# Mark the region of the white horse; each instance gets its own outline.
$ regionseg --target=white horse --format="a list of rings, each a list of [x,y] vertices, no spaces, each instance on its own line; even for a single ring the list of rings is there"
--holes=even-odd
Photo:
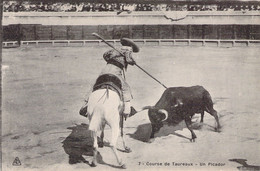
[[[120,114],[123,110],[123,103],[120,99],[118,93],[109,89],[99,89],[91,93],[88,102],[88,116],[90,121],[89,125],[89,129],[92,133],[93,139],[94,137],[94,155],[93,160],[91,164],[91,166],[95,167],[97,163],[97,150],[98,146],[97,137],[101,135],[101,139],[104,137],[103,133],[105,125],[108,124],[111,128],[112,134],[110,144],[110,146],[115,156],[119,166],[123,168],[126,168],[125,164],[122,161],[117,152],[117,147],[116,149],[117,141],[118,137],[120,133],[120,117],[122,123],[123,121],[120,115]],[[126,152],[130,152],[129,148],[125,146],[125,143],[123,138],[123,134],[121,131],[121,137],[123,141],[123,146]]]

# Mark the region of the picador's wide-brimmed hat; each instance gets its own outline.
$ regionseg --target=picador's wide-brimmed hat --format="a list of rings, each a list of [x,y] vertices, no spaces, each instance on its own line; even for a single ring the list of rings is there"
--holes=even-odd
[[[139,48],[131,39],[127,38],[121,38],[121,44],[124,46],[128,46],[132,47],[134,53],[135,51],[135,53],[139,52],[140,49]]]

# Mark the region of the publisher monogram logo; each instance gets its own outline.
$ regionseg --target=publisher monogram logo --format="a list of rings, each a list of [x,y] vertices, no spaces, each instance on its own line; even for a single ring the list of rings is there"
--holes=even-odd
[[[21,166],[21,162],[19,158],[17,157],[16,157],[12,164],[14,166]]]

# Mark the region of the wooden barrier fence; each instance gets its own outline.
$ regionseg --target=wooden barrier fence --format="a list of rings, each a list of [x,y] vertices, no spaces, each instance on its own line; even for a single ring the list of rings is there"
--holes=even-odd
[[[233,39],[238,40],[242,39],[255,40],[260,40],[260,25],[102,25],[96,26],[82,25],[70,25],[66,26],[62,25],[23,25],[19,24],[17,25],[13,25],[3,26],[3,41],[17,41],[48,40],[93,40],[97,39],[90,34],[95,32],[101,35],[106,39],[119,39],[123,37],[127,37],[133,39],[209,39],[226,40]]]

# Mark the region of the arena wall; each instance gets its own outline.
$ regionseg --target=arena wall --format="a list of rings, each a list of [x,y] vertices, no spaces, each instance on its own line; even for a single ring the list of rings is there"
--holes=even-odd
[[[119,15],[115,12],[42,12],[33,12],[3,13],[3,38],[4,42],[12,41],[16,41],[20,44],[21,41],[30,41],[37,40],[41,41],[48,40],[95,40],[91,33],[95,32],[101,35],[106,39],[119,39],[122,37],[128,37],[132,39],[142,39],[146,40],[153,39],[182,39],[191,40],[195,39],[234,40],[260,40],[260,13],[256,11],[248,11],[246,12],[238,11],[173,11],[169,12],[157,11],[151,12],[134,12],[130,13],[124,12]]]
[[[180,25],[186,25],[190,24],[193,25],[200,24],[200,25],[204,24],[208,25],[213,24],[218,24],[222,25],[231,24],[236,24],[243,25],[260,23],[260,15],[259,11],[147,11],[143,12],[139,11],[134,11],[130,13],[122,12],[118,16],[116,12],[16,12],[18,13],[9,12],[3,13],[3,25],[18,24],[31,24],[54,25],[152,25],[167,25],[171,24]]]
[[[93,40],[97,39],[90,34],[95,32],[101,35],[106,39],[119,39],[122,37],[127,37],[133,39],[218,39],[222,40],[229,39],[241,39],[260,40],[260,25],[101,25],[97,26],[77,25],[51,25],[51,26],[35,24],[26,25],[22,24],[16,25],[9,25],[3,27],[3,35],[4,41],[19,41],[42,40]]]

